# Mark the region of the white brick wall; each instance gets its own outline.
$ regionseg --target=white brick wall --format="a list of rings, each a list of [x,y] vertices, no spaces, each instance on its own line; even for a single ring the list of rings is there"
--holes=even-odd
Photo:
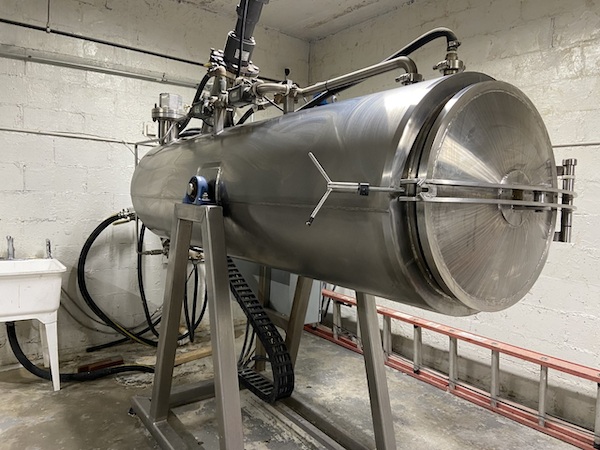
[[[78,298],[75,267],[83,244],[92,230],[107,216],[131,205],[129,186],[134,167],[132,147],[120,144],[0,131],[0,258],[6,257],[5,235],[14,236],[17,258],[44,257],[45,238],[52,239],[54,256],[68,267],[62,283],[72,298]],[[189,103],[195,92],[191,89],[70,68],[0,58],[0,127],[82,134],[133,142],[146,139],[142,134],[143,124],[151,121],[150,112],[161,92],[178,93]],[[228,33],[235,24],[233,3],[230,17],[220,17],[188,2],[156,0],[100,1],[52,0],[50,17],[53,28],[201,62],[207,61],[211,47],[223,48]],[[137,289],[133,226],[129,224],[107,230],[91,250],[89,260],[89,289],[102,307],[128,326],[141,322],[143,315]],[[43,53],[51,57],[83,58],[96,63],[117,64],[125,68],[165,73],[166,78],[202,79],[204,68],[103,45],[8,25],[0,24],[0,43]],[[255,35],[258,44],[253,59],[266,77],[282,77],[285,66],[291,68],[293,76],[304,85],[308,78],[308,43],[258,26]],[[81,328],[61,309],[59,316],[59,341],[63,355],[113,338]],[[35,0],[0,0],[0,17],[45,26],[47,2]],[[154,307],[161,304],[165,271],[160,257],[147,257],[145,263],[146,294]],[[36,323],[18,325],[25,352],[33,357],[41,356]],[[7,345],[4,326],[0,326],[0,366],[16,362]],[[147,232],[147,248],[158,248],[159,240]],[[76,308],[63,296],[63,301],[76,313]]]
[[[323,80],[379,61],[427,30],[439,26],[448,26],[456,32],[463,43],[458,52],[469,70],[480,71],[514,84],[530,96],[544,118],[554,144],[600,142],[600,97],[598,68],[600,64],[600,2],[579,0],[572,1],[546,0],[458,1],[421,0],[311,44],[310,81]],[[598,238],[600,223],[600,185],[598,174],[600,167],[600,147],[567,147],[556,151],[557,162],[567,157],[578,157],[576,188],[580,195],[576,202],[579,209],[574,220],[573,244],[553,244],[548,263],[536,285],[521,303],[504,312],[463,318],[450,318],[381,300],[388,306],[475,333],[593,367],[600,367],[600,300],[600,246]],[[551,406],[558,414],[593,427],[593,403],[596,387],[591,382],[581,382],[570,376],[562,376],[550,370]],[[536,407],[537,385],[533,382],[538,376],[536,366],[501,357],[501,368],[524,378],[503,378],[503,391]],[[459,352],[471,361],[461,365],[461,375],[489,388],[489,354],[461,344]],[[437,41],[412,55],[426,79],[437,76],[430,68],[445,55],[444,41]],[[341,94],[341,99],[396,86],[391,75],[372,80]],[[424,341],[435,348],[447,350],[447,341],[424,332]],[[397,326],[396,332],[411,340],[411,330]],[[429,354],[436,364],[442,366],[440,352]]]
[[[543,115],[554,144],[599,142],[600,3],[593,0],[420,0],[311,44],[309,73],[309,44],[275,31],[258,27],[255,34],[258,44],[253,58],[265,76],[280,77],[285,67],[292,68],[292,78],[302,84],[322,80],[377,62],[431,27],[447,26],[455,30],[463,42],[459,52],[469,68],[515,84],[529,95]],[[75,266],[84,240],[103,218],[130,204],[129,191],[133,157],[126,146],[119,144],[0,132],[0,239],[10,233],[15,239],[17,257],[43,257],[45,237],[53,241],[54,255],[68,266],[63,285],[72,297],[77,297]],[[533,291],[518,305],[500,314],[482,314],[468,318],[449,318],[395,304],[390,306],[480,334],[587,365],[598,366],[599,342],[600,247],[598,239],[600,147],[572,147],[557,151],[557,162],[566,156],[579,158],[577,189],[580,195],[572,245],[554,244],[548,263]],[[143,139],[141,131],[160,92],[169,91],[191,98],[193,90],[109,75],[0,58],[0,127],[82,133],[131,141]],[[53,28],[205,62],[210,47],[222,47],[234,21],[202,10],[192,3],[153,0],[109,1],[52,0],[51,23]],[[112,228],[90,255],[90,289],[107,311],[130,325],[142,319],[135,280],[132,226]],[[0,24],[0,44],[159,72],[166,76],[200,80],[204,69],[118,48]],[[567,417],[591,425],[593,385],[551,373],[553,407]],[[62,311],[60,315],[60,340],[63,353],[108,340],[106,336],[82,328]],[[0,16],[46,26],[46,3],[36,0],[0,0]],[[503,389],[531,404],[535,367],[503,359],[501,367],[524,378],[503,378]],[[475,382],[487,383],[488,354],[461,346],[460,353],[471,361],[460,370]],[[430,67],[444,56],[444,44],[440,40],[413,54],[426,78],[437,76]],[[154,304],[161,303],[164,269],[158,260],[146,264],[147,295]],[[396,86],[391,76],[380,76],[342,94],[341,99]],[[34,325],[18,327],[27,353],[39,356],[39,338]],[[14,362],[0,326],[0,366]],[[425,343],[445,350],[446,342],[424,333]],[[410,338],[410,330],[398,327],[395,331]],[[157,239],[149,239],[148,247],[158,246]],[[0,240],[0,258],[7,254]]]

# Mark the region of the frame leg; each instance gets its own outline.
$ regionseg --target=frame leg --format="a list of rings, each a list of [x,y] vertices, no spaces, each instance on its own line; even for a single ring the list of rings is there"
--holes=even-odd
[[[293,366],[296,360],[304,326],[304,322],[310,298],[311,288],[312,290],[313,280],[305,277],[299,276],[297,282],[291,311],[286,333],[285,343],[290,354]]]
[[[229,291],[229,283],[222,211],[220,207],[208,207],[204,209],[206,215],[202,235],[206,265],[206,277],[209,306],[211,339],[213,350],[213,359],[215,382],[216,417],[218,424],[220,449],[225,450],[243,450],[244,444],[241,408],[234,340],[233,316]]]
[[[175,450],[190,448],[168,420],[170,407],[200,400],[215,395],[216,399],[216,418],[219,428],[219,442],[221,450],[243,450],[243,433],[234,339],[233,317],[229,292],[229,283],[222,211],[221,207],[176,204],[171,239],[171,253],[168,266],[163,308],[163,319],[157,354],[157,360],[152,397],[133,397],[132,402],[133,408],[162,449]],[[171,388],[179,324],[183,300],[190,242],[193,222],[200,223],[206,264],[206,277],[215,380],[213,384],[174,389],[172,396]],[[177,421],[176,417],[171,415],[170,421]]]
[[[375,298],[360,292],[356,292],[358,316],[360,320],[361,333],[370,399],[376,445],[377,450],[387,450],[396,449],[395,436],[389,394],[385,371],[384,356],[379,327]]]
[[[149,418],[153,422],[166,421],[169,410],[169,401],[177,342],[179,324],[184,292],[190,242],[193,222],[185,220],[181,220],[175,211],[171,236],[171,250],[168,264],[163,305],[163,317],[157,353],[157,359]]]

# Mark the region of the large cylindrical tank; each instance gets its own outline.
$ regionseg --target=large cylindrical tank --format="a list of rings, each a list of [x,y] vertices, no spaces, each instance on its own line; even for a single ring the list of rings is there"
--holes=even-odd
[[[547,132],[538,112],[522,92],[507,83],[496,81],[484,74],[466,72],[227,129],[217,136],[205,135],[151,150],[140,162],[132,179],[131,192],[134,208],[145,225],[160,236],[170,235],[174,203],[181,202],[191,176],[199,174],[218,182],[218,201],[224,207],[226,240],[229,255],[449,315],[464,315],[507,308],[521,299],[536,280],[544,264],[554,232],[557,211],[550,208],[531,209],[493,203],[504,196],[502,189],[479,189],[479,185],[530,185],[557,188],[556,167]],[[405,187],[404,194],[372,192],[367,197],[349,193],[332,193],[310,228],[304,224],[325,190],[327,184],[308,156],[312,152],[334,181],[365,182],[372,186]],[[410,179],[443,181],[414,196],[420,185]],[[417,201],[425,197],[444,196],[463,200],[444,202]],[[193,242],[201,246],[200,230],[195,230]]]

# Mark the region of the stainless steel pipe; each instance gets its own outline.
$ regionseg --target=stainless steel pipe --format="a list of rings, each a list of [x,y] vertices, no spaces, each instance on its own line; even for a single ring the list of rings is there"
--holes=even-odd
[[[412,59],[406,56],[400,56],[393,59],[376,64],[344,75],[303,88],[297,90],[298,96],[311,96],[329,90],[338,89],[367,79],[371,77],[391,71],[402,67],[407,73],[416,75],[418,73],[416,65]]]
[[[466,72],[228,129],[217,135],[204,135],[151,150],[138,164],[132,180],[131,193],[135,210],[147,228],[164,237],[170,234],[174,204],[183,200],[190,177],[199,173],[213,184],[217,202],[224,207],[227,246],[229,255],[449,315],[467,315],[482,311],[499,311],[517,302],[533,285],[545,262],[554,231],[556,210],[551,207],[530,208],[517,206],[531,203],[528,192],[510,187],[528,185],[557,189],[556,167],[546,129],[532,103],[514,87],[483,74]],[[406,193],[372,192],[367,196],[339,192],[329,197],[311,228],[304,224],[328,186],[307,154],[313,152],[333,180],[387,187],[405,187]],[[478,185],[507,185],[506,189],[477,189]],[[467,203],[435,201],[446,198],[454,199],[469,198]],[[449,184],[427,184],[427,180],[454,180]],[[194,231],[193,244],[202,245],[200,232]],[[412,185],[405,180],[420,180]]]

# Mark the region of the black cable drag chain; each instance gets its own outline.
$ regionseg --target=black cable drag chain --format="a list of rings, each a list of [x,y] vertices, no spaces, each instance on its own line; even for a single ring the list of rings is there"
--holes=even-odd
[[[294,375],[292,361],[286,346],[279,332],[231,259],[228,256],[228,268],[230,287],[232,292],[245,314],[257,337],[265,349],[267,356],[267,360],[272,366],[273,381],[251,368],[238,368],[238,377],[244,386],[264,401],[272,403],[280,399],[288,397],[292,394],[294,387]]]

